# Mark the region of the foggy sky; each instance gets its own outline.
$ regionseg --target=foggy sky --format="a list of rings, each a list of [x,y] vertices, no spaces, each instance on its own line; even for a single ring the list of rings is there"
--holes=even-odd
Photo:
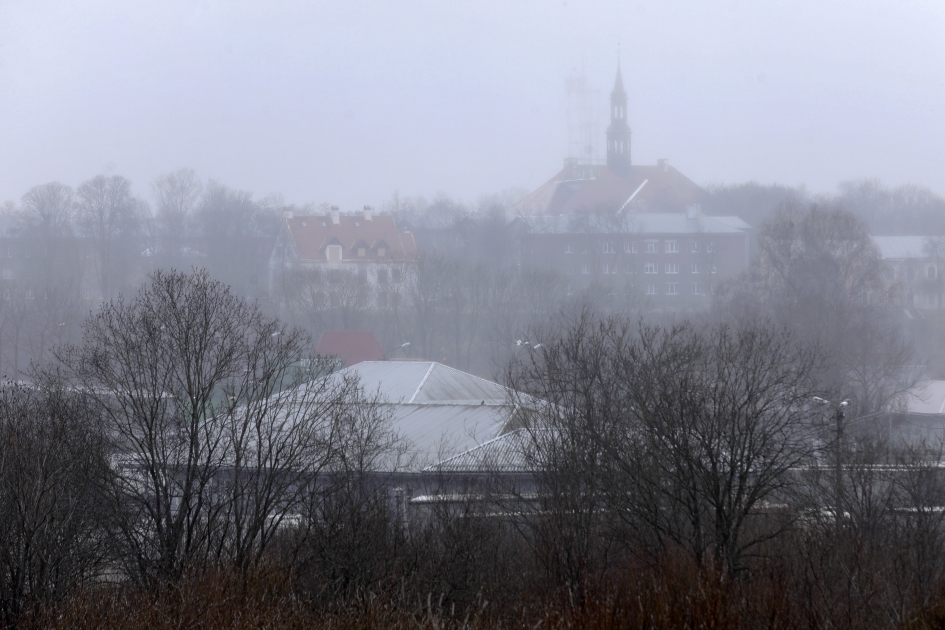
[[[477,2],[408,1],[280,2],[165,0],[149,3],[102,0],[74,2],[0,0],[0,200],[17,200],[33,185],[55,180],[74,186],[99,173],[119,173],[133,180],[137,193],[148,196],[154,176],[188,165],[202,176],[263,195],[280,191],[289,203],[330,202],[349,210],[383,203],[395,189],[406,195],[446,193],[466,201],[510,187],[534,188],[557,171],[567,150],[564,80],[578,66],[601,93],[602,112],[613,81],[619,40],[636,164],[666,158],[699,184],[760,180],[830,191],[842,180],[879,176],[886,184],[919,183],[945,195],[945,3],[898,1],[579,1],[481,0]]]

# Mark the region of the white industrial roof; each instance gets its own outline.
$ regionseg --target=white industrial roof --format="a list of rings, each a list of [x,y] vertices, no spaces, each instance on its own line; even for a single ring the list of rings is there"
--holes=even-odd
[[[921,382],[909,392],[913,395],[909,395],[906,401],[907,411],[911,413],[938,414],[945,414],[945,381],[939,380]]]
[[[423,361],[367,361],[353,365],[333,374],[334,378],[356,376],[367,394],[379,392],[391,414],[392,430],[408,443],[408,466],[416,470],[475,447],[496,437],[505,425],[514,408],[509,403],[508,389],[498,384],[435,362]]]
[[[392,429],[407,442],[412,461],[408,462],[410,468],[419,470],[436,462],[470,450],[496,437],[504,426],[512,408],[483,405],[425,404],[391,404],[392,420]]]
[[[926,247],[930,244],[930,238],[940,239],[943,237],[915,236],[871,236],[873,241],[880,253],[881,258],[889,260],[921,259],[930,257]]]
[[[379,391],[390,403],[488,405],[505,405],[508,399],[508,390],[501,385],[435,362],[405,361],[367,361],[356,364],[338,372],[337,376],[356,375],[367,392]]]

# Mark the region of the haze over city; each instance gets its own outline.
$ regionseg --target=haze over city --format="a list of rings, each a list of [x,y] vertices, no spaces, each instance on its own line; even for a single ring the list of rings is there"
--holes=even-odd
[[[419,1],[169,0],[158,2],[0,0],[0,630],[239,628],[494,630],[739,628],[929,630],[945,628],[945,1],[488,0],[476,3]]]
[[[409,195],[444,193],[466,201],[508,188],[533,189],[559,169],[567,148],[564,82],[580,68],[600,94],[601,144],[619,46],[633,132],[634,163],[648,164],[665,157],[700,185],[756,180],[830,192],[842,181],[876,176],[889,186],[912,182],[945,194],[945,6],[938,2],[692,2],[484,2],[465,5],[427,2],[164,2],[145,5],[99,0],[78,3],[6,1],[0,9],[0,200],[16,201],[35,184],[56,180],[74,186],[99,173],[120,174],[132,180],[136,194],[147,197],[153,177],[183,167],[261,196],[280,192],[289,203],[330,202],[347,209],[383,202],[395,189]]]

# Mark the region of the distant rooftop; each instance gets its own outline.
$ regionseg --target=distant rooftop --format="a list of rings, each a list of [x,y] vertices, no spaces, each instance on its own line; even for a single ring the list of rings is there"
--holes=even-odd
[[[366,361],[379,361],[384,359],[384,352],[372,331],[325,331],[320,335],[316,348],[316,353],[323,356],[337,356],[342,358],[346,367]]]
[[[934,238],[945,242],[945,237],[915,236],[871,236],[873,241],[880,253],[881,258],[888,260],[922,259],[929,257],[928,248]]]
[[[365,361],[335,373],[335,378],[356,374],[367,394],[378,392],[389,402],[391,428],[409,443],[410,467],[417,470],[443,459],[472,449],[496,437],[508,423],[514,409],[508,402],[508,390],[501,385],[435,362],[423,361]]]
[[[666,234],[734,234],[743,233],[751,229],[750,225],[737,216],[709,216],[695,209],[691,211],[679,213],[630,213],[623,215],[604,214],[599,216],[594,214],[583,215],[532,216],[521,219],[534,233],[618,233],[631,235]]]
[[[368,391],[379,390],[391,403],[439,404],[506,405],[509,390],[501,385],[435,362],[425,361],[364,361],[343,370],[339,374],[356,373],[363,387]]]

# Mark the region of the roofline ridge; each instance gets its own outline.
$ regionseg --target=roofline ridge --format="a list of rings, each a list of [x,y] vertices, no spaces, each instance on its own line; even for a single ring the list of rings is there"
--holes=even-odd
[[[441,363],[436,364],[446,368],[485,382],[494,385],[496,385],[507,391],[511,389],[502,384],[479,376]]]

